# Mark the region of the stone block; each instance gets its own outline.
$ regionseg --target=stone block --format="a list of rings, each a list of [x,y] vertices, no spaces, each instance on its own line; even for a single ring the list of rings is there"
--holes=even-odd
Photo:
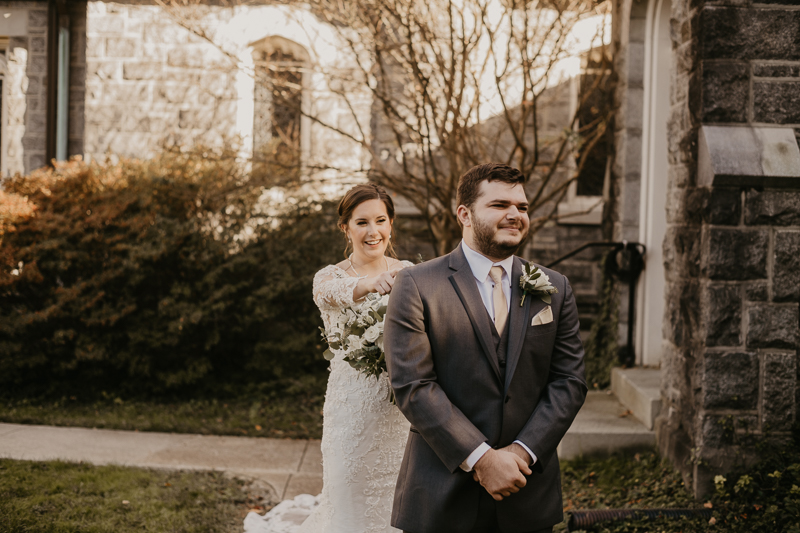
[[[700,307],[697,301],[697,296],[699,292],[699,284],[693,280],[688,281],[683,280],[675,282],[668,281],[665,285],[665,310],[662,329],[666,340],[677,346],[684,346],[691,342],[699,328],[700,320]]]
[[[701,55],[703,59],[760,59],[793,60],[800,59],[800,49],[797,45],[798,34],[797,29],[800,25],[800,11],[789,10],[704,6],[701,13],[700,27],[697,31],[703,36]]]
[[[704,61],[702,68],[702,120],[706,123],[722,122],[727,123],[742,123],[747,122],[747,115],[750,83],[749,76],[749,64],[745,62],[716,62]]]
[[[702,393],[702,406],[707,409],[735,409],[752,410],[757,409],[759,376],[759,363],[758,356],[751,352],[705,352],[703,359],[703,374],[701,379]]]
[[[46,131],[46,114],[42,111],[34,113],[28,113],[26,128],[26,135],[44,135]]]
[[[44,98],[36,96],[30,96],[26,98],[27,110],[29,112],[40,111],[44,111],[43,105]]]
[[[106,54],[110,57],[119,57],[123,58],[128,57],[136,57],[136,51],[137,43],[136,39],[119,37],[110,37],[105,39],[106,43]]]
[[[28,162],[26,166],[26,173],[30,173],[34,170],[44,167],[47,163],[44,153],[33,153],[28,155]]]
[[[80,66],[75,66],[70,69],[70,74],[69,83],[71,94],[83,94],[85,91],[86,67]]]
[[[695,166],[691,165],[677,164],[679,165],[670,165],[668,172],[668,188],[682,188],[692,186],[696,183],[696,171]]]
[[[100,37],[92,36],[87,36],[86,43],[86,58],[105,58],[105,39]]]
[[[47,59],[45,55],[30,55],[28,59],[27,69],[27,73],[29,76],[33,74],[45,74],[47,67]]]
[[[753,67],[753,77],[800,77],[800,63],[775,64],[773,63],[756,63]]]
[[[114,102],[123,103],[128,105],[145,103],[149,100],[148,95],[148,85],[145,83],[138,83],[131,82],[127,83],[107,83],[103,85],[102,97],[105,102]]]
[[[701,442],[703,447],[718,448],[724,446],[730,446],[734,444],[735,433],[735,421],[733,415],[704,415],[701,428]]]
[[[126,62],[123,66],[123,78],[130,80],[156,80],[160,79],[162,71],[162,64],[157,62]]]
[[[32,96],[39,95],[42,90],[42,79],[38,76],[28,76],[27,79],[27,88],[23,88],[26,96]]]
[[[170,24],[152,23],[144,26],[143,37],[145,43],[160,44],[158,45],[169,44],[188,43],[188,31],[176,24]]]
[[[29,52],[33,54],[46,54],[46,37],[31,37],[29,41]]]
[[[667,227],[663,245],[663,260],[667,279],[698,277],[700,270],[700,256],[701,246],[700,229],[696,226],[682,226],[675,225]]]
[[[800,301],[800,231],[779,231],[775,234],[773,276],[773,301],[790,301],[795,302]]]
[[[745,287],[745,301],[756,302],[765,302],[769,300],[768,287],[768,282],[753,282],[747,284]]]
[[[122,34],[125,30],[125,18],[121,16],[111,15],[102,16],[90,15],[87,19],[87,33],[104,34]]]
[[[705,203],[703,207],[703,215],[704,221],[710,224],[721,225],[738,225],[741,219],[742,208],[741,193],[738,189],[730,188],[721,188],[717,187],[711,189],[709,194],[705,199]]]
[[[748,190],[745,195],[745,211],[744,220],[747,225],[762,225],[781,226],[800,225],[800,192],[793,191],[759,190]]]
[[[104,61],[90,60],[87,61],[86,72],[88,77],[95,77],[104,80],[117,80],[121,78],[120,71],[121,73],[122,63],[114,60],[110,61]]]
[[[800,338],[799,330],[800,318],[798,311],[798,304],[759,304],[751,304],[747,310],[748,317],[747,348],[769,348],[796,349]]]
[[[800,108],[797,104],[800,99],[800,81],[754,81],[753,86],[753,105],[754,121],[759,122],[778,124],[791,124],[800,123]]]
[[[762,355],[762,368],[763,384],[761,406],[763,431],[789,431],[796,417],[795,393],[797,386],[797,354],[772,354],[768,353]]]
[[[185,47],[171,49],[167,55],[167,64],[172,67],[195,68],[202,68],[206,65],[204,56],[198,48],[194,47],[191,48]]]
[[[708,346],[739,346],[742,342],[741,336],[742,304],[741,287],[737,284],[712,284],[707,286],[702,297],[700,305],[703,310],[706,344]]]
[[[198,129],[207,130],[211,128],[214,117],[213,110],[181,110],[179,113],[179,118],[178,127],[182,129]]]
[[[707,234],[707,252],[705,268],[705,273],[710,279],[729,280],[740,280],[761,279],[767,277],[767,253],[769,241],[769,230],[714,228],[709,228]]]
[[[48,17],[47,10],[31,9],[28,13],[28,26],[29,30],[36,28],[43,29],[47,27]]]

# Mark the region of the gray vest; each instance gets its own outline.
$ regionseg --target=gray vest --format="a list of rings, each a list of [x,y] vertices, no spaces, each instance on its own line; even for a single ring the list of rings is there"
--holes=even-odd
[[[499,335],[493,322],[491,322],[491,329],[496,358],[499,366],[502,379],[505,381],[506,365],[508,348],[508,344],[510,325],[510,313],[509,316],[509,320],[507,320],[502,335]]]

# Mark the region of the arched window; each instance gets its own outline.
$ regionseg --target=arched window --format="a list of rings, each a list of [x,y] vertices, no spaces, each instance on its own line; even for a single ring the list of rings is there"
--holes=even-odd
[[[284,167],[288,170],[299,169],[302,163],[302,120],[304,80],[304,72],[308,63],[308,54],[302,46],[285,38],[275,36],[266,38],[252,45],[255,69],[253,143],[253,157],[256,162],[265,161]]]

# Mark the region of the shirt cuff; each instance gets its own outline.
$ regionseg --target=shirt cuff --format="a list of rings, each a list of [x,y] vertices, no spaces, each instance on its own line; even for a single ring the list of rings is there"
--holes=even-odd
[[[478,461],[491,447],[485,442],[479,445],[460,465],[461,469],[466,472],[471,472],[474,466]]]
[[[524,443],[519,440],[516,440],[513,442],[518,444],[526,450],[532,459],[529,465],[529,466],[533,466],[537,461],[537,457],[536,456]]]

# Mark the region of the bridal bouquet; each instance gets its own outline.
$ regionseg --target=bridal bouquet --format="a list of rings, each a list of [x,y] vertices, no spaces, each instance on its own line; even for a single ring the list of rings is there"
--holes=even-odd
[[[348,307],[338,318],[336,323],[331,325],[328,331],[322,329],[322,335],[330,347],[324,352],[324,357],[328,360],[335,358],[333,350],[344,351],[345,355],[344,359],[355,369],[368,376],[373,376],[377,379],[387,370],[383,345],[384,318],[387,308],[389,296],[370,293],[362,302],[358,302]]]

